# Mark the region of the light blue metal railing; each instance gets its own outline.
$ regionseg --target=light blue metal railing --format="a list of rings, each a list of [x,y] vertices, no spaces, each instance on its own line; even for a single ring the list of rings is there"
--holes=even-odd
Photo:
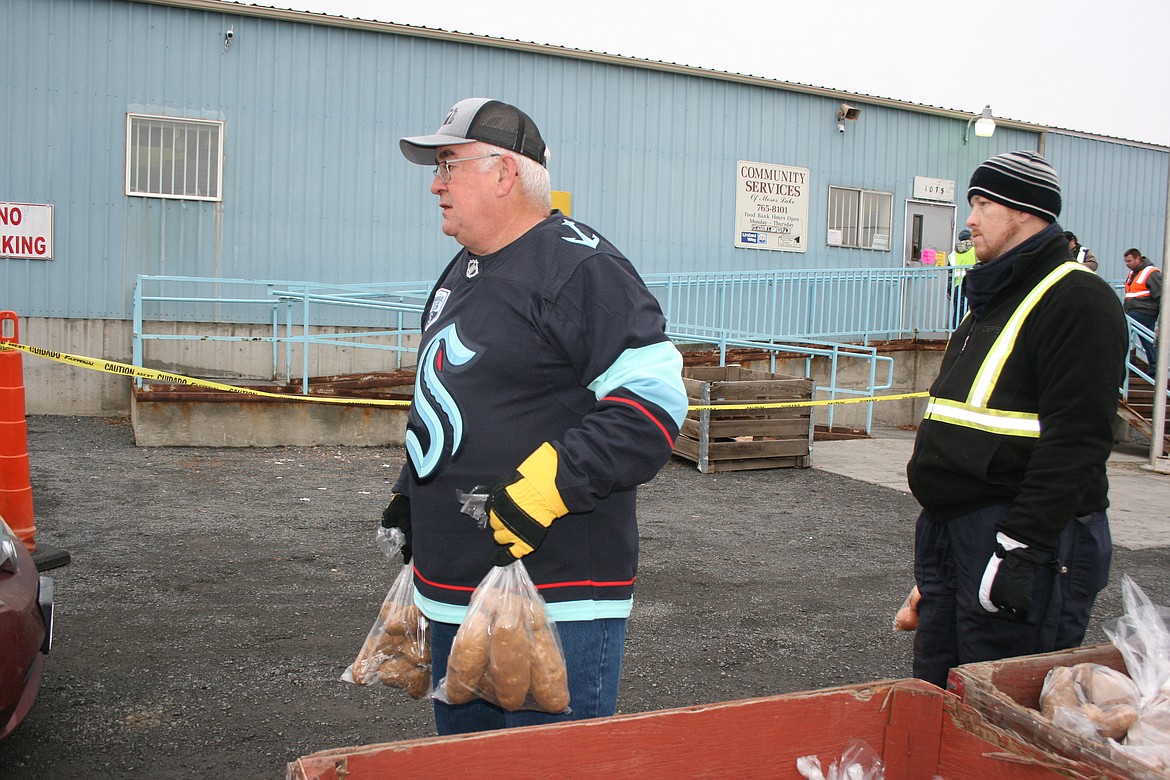
[[[945,337],[954,327],[954,313],[949,301],[950,268],[924,268],[898,269],[845,269],[646,275],[643,279],[659,298],[671,327],[711,342],[715,336],[785,340],[814,340],[867,343],[871,341],[915,337]]]
[[[848,395],[866,397],[892,386],[893,358],[878,355],[870,341],[908,337],[945,338],[952,328],[953,311],[948,301],[950,278],[947,268],[855,269],[648,275],[645,282],[662,304],[671,338],[680,342],[717,344],[724,365],[728,349],[745,348],[769,352],[773,371],[779,355],[796,355],[804,359],[805,377],[812,377],[814,359],[825,361],[827,382],[817,387],[832,400]],[[134,365],[143,365],[146,341],[269,342],[272,349],[272,378],[292,382],[294,350],[300,346],[302,390],[308,392],[311,347],[328,345],[394,350],[400,367],[403,353],[414,351],[408,336],[415,335],[430,284],[422,282],[334,285],[277,280],[255,280],[139,275],[134,290]],[[145,323],[180,322],[267,324],[269,336],[147,332]],[[859,385],[847,386],[842,379],[846,364],[862,360],[862,368],[849,375],[865,377]],[[349,326],[348,332],[322,333],[321,326]],[[866,430],[872,424],[872,404],[866,415]],[[834,406],[828,406],[828,423],[832,426]]]
[[[395,367],[401,367],[403,354],[415,351],[408,337],[419,334],[417,324],[430,288],[423,283],[321,284],[280,280],[248,280],[199,277],[139,275],[134,288],[132,361],[135,366],[144,366],[145,343],[155,341],[263,342],[272,344],[272,379],[283,377],[286,384],[292,382],[294,346],[300,345],[302,391],[308,393],[310,347],[328,345],[384,350],[395,353]],[[266,324],[269,329],[269,336],[165,333],[146,331],[148,321],[154,327],[163,322]],[[331,333],[313,329],[320,326],[352,326],[343,332]],[[355,330],[354,326],[385,323],[385,327]]]
[[[949,299],[953,283],[948,268],[917,268],[909,269],[849,269],[648,275],[643,279],[658,298],[668,321],[668,334],[676,341],[708,343],[719,347],[721,366],[726,362],[728,349],[742,348],[768,351],[772,371],[779,354],[803,356],[805,377],[812,378],[814,358],[826,362],[826,382],[815,388],[833,401],[842,396],[870,397],[893,386],[893,358],[877,354],[870,341],[908,338],[946,338],[963,312],[961,298],[957,310]],[[841,380],[848,363],[860,362],[865,381],[850,387]],[[866,405],[865,430],[872,428],[873,405]],[[827,426],[833,428],[836,407],[827,406]],[[879,382],[879,366],[885,375]]]
[[[1139,353],[1145,357],[1145,352],[1141,342],[1146,341],[1154,342],[1155,338],[1154,331],[1134,319],[1127,317],[1129,333],[1129,345],[1127,355],[1127,372],[1122,395],[1127,395],[1131,376],[1136,375],[1151,385],[1155,385],[1155,379],[1152,375],[1153,371],[1150,366],[1143,362],[1139,363],[1135,361],[1134,356]],[[1170,399],[1170,387],[1167,391],[1167,398]]]

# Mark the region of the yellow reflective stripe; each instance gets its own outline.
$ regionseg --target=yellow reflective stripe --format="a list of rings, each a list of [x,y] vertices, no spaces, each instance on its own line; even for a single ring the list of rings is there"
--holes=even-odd
[[[1032,438],[1038,438],[1040,434],[1040,425],[1038,416],[1033,413],[998,410],[979,407],[947,399],[929,398],[925,414],[925,418],[998,434]]]
[[[1089,269],[1082,265],[1074,262],[1066,262],[1054,269],[1038,284],[1028,294],[1013,313],[994,343],[978,372],[968,397],[968,404],[974,407],[985,407],[994,389],[1003,368],[1015,345],[1016,340],[1026,318],[1046,292],[1061,279],[1069,273],[1078,270],[1092,273]]]

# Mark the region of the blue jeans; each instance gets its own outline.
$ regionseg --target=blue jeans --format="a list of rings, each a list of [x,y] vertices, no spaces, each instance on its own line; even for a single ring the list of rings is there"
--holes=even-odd
[[[1056,555],[1067,570],[1063,575],[1041,567],[1035,571],[1029,620],[1023,622],[1007,614],[986,612],[978,603],[978,590],[986,565],[995,548],[996,527],[1010,509],[1002,503],[977,510],[942,523],[934,523],[923,514],[918,518],[915,537],[915,578],[921,594],[918,610],[919,624],[914,640],[913,675],[945,688],[950,668],[963,664],[1053,651],[1079,646],[1083,640],[1095,598],[1107,583],[1113,549],[1105,511],[1070,520],[1059,540]]]
[[[451,705],[434,699],[434,712],[436,729],[439,736],[514,727],[544,724],[614,715],[616,707],[628,620],[615,618],[589,621],[560,622],[556,624],[566,661],[570,696],[570,714],[551,715],[543,712],[525,710],[510,712],[480,699],[459,705]],[[432,678],[435,687],[445,677],[450,650],[459,626],[454,624],[431,622]]]

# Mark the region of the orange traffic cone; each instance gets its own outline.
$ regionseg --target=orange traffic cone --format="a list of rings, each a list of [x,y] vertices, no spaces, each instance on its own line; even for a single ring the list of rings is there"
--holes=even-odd
[[[13,349],[0,349],[0,514],[32,554],[36,551],[34,516],[27,443],[27,429],[21,352]],[[0,342],[19,343],[17,314],[11,311],[0,311]]]

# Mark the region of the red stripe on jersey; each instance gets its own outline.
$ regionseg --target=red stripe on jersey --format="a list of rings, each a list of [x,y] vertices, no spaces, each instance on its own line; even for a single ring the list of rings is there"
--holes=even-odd
[[[633,585],[637,578],[632,578],[626,581],[604,582],[600,582],[589,580],[555,583],[549,583],[536,586],[538,590],[542,590],[550,588],[571,587],[621,587]]]
[[[549,583],[535,586],[540,590],[549,588],[572,587],[618,587],[631,586],[637,578],[632,578],[626,581],[602,582],[587,580],[553,583]],[[412,570],[419,579],[436,588],[458,591],[474,591],[475,587],[447,585],[433,581],[423,576],[415,565]]]
[[[642,405],[634,401],[620,397],[608,396],[601,399],[603,401],[608,401],[624,403],[629,405],[637,409],[647,416],[658,428],[662,433],[667,441],[668,446],[673,448],[674,442],[664,425]]]
[[[433,581],[423,576],[416,566],[413,569],[415,576],[432,587],[449,590],[464,591],[470,592],[475,590],[475,587],[447,585]]]

